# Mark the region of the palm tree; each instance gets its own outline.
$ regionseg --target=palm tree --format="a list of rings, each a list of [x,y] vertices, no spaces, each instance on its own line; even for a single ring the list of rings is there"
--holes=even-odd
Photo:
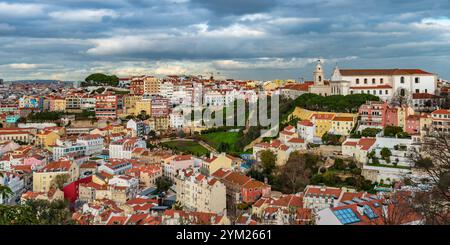
[[[2,200],[7,198],[11,196],[13,194],[12,190],[8,187],[0,184],[0,196]],[[0,177],[3,177],[3,173],[0,173]]]

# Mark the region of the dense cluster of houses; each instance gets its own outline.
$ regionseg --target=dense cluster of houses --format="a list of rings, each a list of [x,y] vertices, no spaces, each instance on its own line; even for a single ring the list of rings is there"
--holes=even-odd
[[[81,224],[135,225],[190,224],[387,224],[404,198],[415,194],[401,189],[373,194],[352,189],[309,185],[301,193],[285,194],[274,191],[267,181],[259,181],[246,175],[243,159],[224,153],[212,152],[208,155],[196,156],[148,146],[149,132],[154,131],[162,135],[171,130],[201,131],[205,126],[187,124],[182,110],[196,105],[219,109],[239,99],[253,101],[259,88],[269,95],[275,94],[295,98],[305,93],[313,93],[325,96],[364,93],[380,96],[381,101],[368,101],[360,107],[357,113],[340,113],[308,110],[297,106],[291,116],[299,120],[281,129],[277,137],[266,141],[261,139],[252,146],[251,159],[258,162],[262,151],[272,151],[276,156],[276,165],[283,166],[294,151],[306,152],[320,149],[324,134],[340,136],[340,146],[332,153],[337,156],[350,158],[362,166],[362,176],[374,182],[392,184],[407,176],[421,178],[420,174],[414,172],[411,154],[420,150],[420,144],[431,132],[450,133],[450,110],[440,108],[445,98],[436,93],[445,91],[443,83],[433,74],[417,69],[363,70],[347,70],[336,67],[330,80],[326,80],[320,61],[313,74],[314,80],[301,83],[262,82],[206,79],[172,76],[161,79],[149,76],[140,76],[120,79],[120,88],[107,88],[99,92],[97,88],[72,88],[54,86],[22,87],[24,92],[0,97],[0,184],[10,188],[13,194],[0,197],[0,204],[15,205],[31,200],[68,200],[73,213],[73,219]],[[66,112],[59,122],[27,122],[20,120],[35,112]],[[398,224],[421,224],[422,217],[412,211],[397,220]],[[396,127],[406,134],[402,137],[384,135],[385,127]],[[171,186],[163,194],[158,190],[161,178],[171,182]],[[369,137],[360,135],[367,128],[378,129],[377,134]],[[407,97],[406,103],[392,103],[397,96]],[[84,119],[76,116],[87,112],[92,113]]]

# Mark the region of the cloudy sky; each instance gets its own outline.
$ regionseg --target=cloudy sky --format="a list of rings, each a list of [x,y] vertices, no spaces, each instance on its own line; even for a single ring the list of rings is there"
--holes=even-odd
[[[46,79],[79,80],[94,72],[112,73],[121,76],[144,74],[160,76],[171,74],[206,74],[213,72],[227,78],[264,80],[310,78],[314,63],[320,57],[324,59],[328,77],[336,63],[342,68],[422,68],[450,80],[450,0],[388,0],[384,1],[376,0],[361,1],[357,0],[104,0],[48,0],[34,1],[28,0],[10,1],[0,0],[0,77],[8,80],[41,78]]]

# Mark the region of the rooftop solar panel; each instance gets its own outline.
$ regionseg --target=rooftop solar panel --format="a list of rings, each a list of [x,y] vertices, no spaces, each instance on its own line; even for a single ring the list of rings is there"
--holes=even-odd
[[[344,209],[334,211],[334,213],[340,222],[344,225],[360,222],[360,220],[353,211],[352,209],[348,208]]]
[[[373,219],[378,218],[378,216],[373,212],[372,208],[371,208],[367,205],[366,204],[363,208],[363,212],[367,217],[368,215],[368,218],[372,220]]]

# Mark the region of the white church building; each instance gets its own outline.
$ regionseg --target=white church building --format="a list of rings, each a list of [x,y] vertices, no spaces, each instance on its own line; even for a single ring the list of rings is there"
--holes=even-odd
[[[376,95],[385,101],[391,100],[395,96],[399,95],[409,97],[415,93],[422,93],[435,94],[438,80],[437,75],[418,69],[341,69],[336,66],[329,81],[325,80],[324,71],[320,61],[319,61],[313,74],[314,84],[309,87],[309,92],[327,96],[328,95],[368,94]]]

